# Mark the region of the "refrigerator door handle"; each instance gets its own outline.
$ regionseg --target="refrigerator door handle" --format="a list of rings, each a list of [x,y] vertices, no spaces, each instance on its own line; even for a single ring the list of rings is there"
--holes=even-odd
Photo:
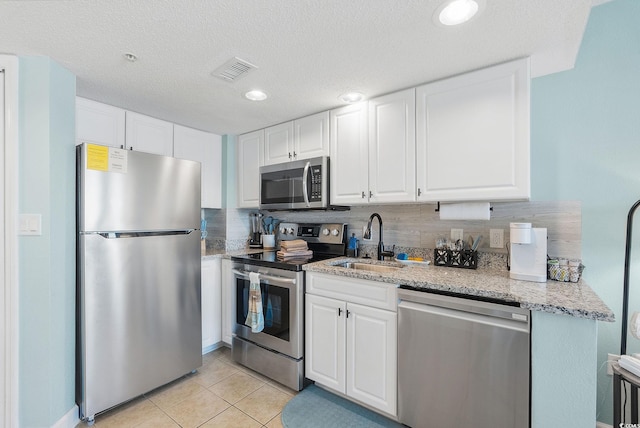
[[[139,237],[161,236],[178,235],[188,235],[192,233],[196,229],[185,229],[187,230],[165,231],[155,231],[149,232],[145,231],[119,232],[90,232],[84,234],[96,234],[106,239],[132,238]]]

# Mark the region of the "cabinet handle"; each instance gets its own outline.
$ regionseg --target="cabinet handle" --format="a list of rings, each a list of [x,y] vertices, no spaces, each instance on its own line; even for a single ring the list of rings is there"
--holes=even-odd
[[[130,151],[133,151],[133,146],[131,146],[130,149]]]
[[[341,308],[338,308],[338,316],[341,316],[342,310]]]
[[[120,145],[120,149],[124,149],[124,145]]]
[[[420,196],[421,194],[421,190],[419,187],[417,190],[417,195]]]
[[[365,192],[363,190],[362,192],[362,198],[364,199],[366,196]]]
[[[373,196],[372,191],[369,191],[369,198],[372,198]]]
[[[350,311],[346,310],[346,318],[348,318],[350,313]]]
[[[292,159],[292,155],[290,151],[288,154],[289,159]]]
[[[293,155],[294,159],[297,158],[297,155],[295,151],[294,150]]]

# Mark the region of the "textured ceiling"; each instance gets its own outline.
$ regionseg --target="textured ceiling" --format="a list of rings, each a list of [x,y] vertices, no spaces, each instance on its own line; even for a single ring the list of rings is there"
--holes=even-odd
[[[465,25],[453,28],[435,25],[431,16],[442,0],[70,0],[14,1],[0,0],[0,53],[49,56],[77,76],[77,95],[189,126],[222,134],[238,134],[324,110],[340,106],[339,95],[350,90],[360,91],[371,97],[524,56],[532,56],[532,76],[548,74],[573,67],[592,4],[591,0],[486,0],[486,6],[479,16]],[[235,55],[259,67],[233,84],[211,76],[211,72]],[[264,102],[250,102],[242,97],[243,92],[255,88],[263,89],[271,96]],[[125,52],[135,53],[140,59],[133,64],[123,58]]]

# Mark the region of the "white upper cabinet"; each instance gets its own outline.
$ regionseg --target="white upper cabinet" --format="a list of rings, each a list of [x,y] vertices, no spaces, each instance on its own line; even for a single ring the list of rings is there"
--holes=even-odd
[[[264,153],[265,151],[264,162],[267,165],[281,163],[294,160],[294,130],[293,121],[292,121],[269,127],[264,129]]]
[[[416,164],[415,160],[416,148],[415,125],[415,89],[409,89],[369,100],[369,203],[416,202],[416,181],[415,177]]]
[[[329,152],[329,112],[323,112],[277,125],[264,129],[264,146],[265,150],[264,163],[266,165],[281,163],[296,160],[307,159],[320,156],[327,156]]]
[[[296,159],[306,159],[329,155],[329,112],[326,111],[299,119],[294,120],[294,155]]]
[[[127,111],[126,114],[126,147],[130,149],[142,152],[151,153],[168,156],[173,156],[173,123],[136,113]]]
[[[367,102],[363,102],[336,109],[330,112],[330,167],[331,205],[359,205],[368,203],[369,188],[368,177],[368,132],[367,128],[368,114]]]
[[[91,143],[119,148],[124,148],[125,144],[125,110],[76,96],[76,145],[86,142]]]
[[[260,184],[259,167],[263,165],[264,139],[264,129],[238,136],[237,153],[237,206],[240,208],[258,208],[259,204],[259,190]]]
[[[220,135],[209,133],[194,129],[178,125],[174,125],[174,157],[182,159],[197,161],[201,163],[201,208],[222,208],[222,177],[221,173],[222,159],[222,143]]]
[[[417,87],[417,171],[418,201],[528,200],[530,196],[530,86],[529,59],[522,59]]]

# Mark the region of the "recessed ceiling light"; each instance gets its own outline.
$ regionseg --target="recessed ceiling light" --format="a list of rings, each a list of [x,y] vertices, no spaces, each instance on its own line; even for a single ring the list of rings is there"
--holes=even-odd
[[[126,53],[123,54],[123,55],[125,59],[131,62],[135,62],[139,59],[138,58],[135,54],[128,52]]]
[[[266,99],[268,95],[264,92],[260,90],[252,90],[250,91],[249,91],[244,94],[245,98],[246,98],[253,101],[261,101]]]
[[[349,92],[341,95],[340,95],[339,99],[345,102],[350,103],[355,103],[363,100],[364,99],[364,95],[362,93],[358,92]]]
[[[484,0],[452,0],[444,3],[435,11],[433,18],[435,22],[447,26],[451,26],[461,24],[470,20],[483,8],[485,4]]]

